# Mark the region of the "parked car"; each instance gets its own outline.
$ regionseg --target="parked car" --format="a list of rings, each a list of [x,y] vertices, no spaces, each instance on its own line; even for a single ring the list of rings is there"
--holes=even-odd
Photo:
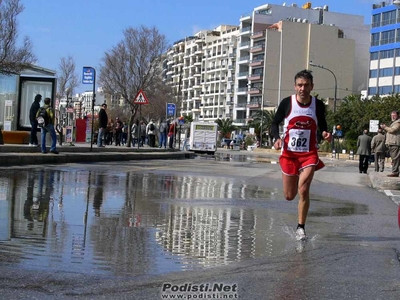
[[[229,148],[230,146],[230,144],[232,140],[227,138],[222,138],[221,141],[220,146],[224,148]]]

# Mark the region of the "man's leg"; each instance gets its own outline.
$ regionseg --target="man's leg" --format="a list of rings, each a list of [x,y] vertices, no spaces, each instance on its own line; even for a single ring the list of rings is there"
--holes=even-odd
[[[378,165],[378,169],[381,173],[382,172],[384,171],[385,157],[385,152],[377,152],[379,153],[375,153],[377,154]]]
[[[46,152],[46,135],[47,131],[44,126],[43,128],[42,126],[41,133],[41,149],[42,153],[45,152]]]
[[[362,173],[363,169],[363,155],[359,155],[359,173]]]
[[[308,167],[304,169],[300,172],[298,184],[299,201],[298,206],[298,223],[304,225],[306,222],[306,220],[310,204],[310,198],[309,198],[311,182],[312,182],[314,173],[315,172],[315,168],[313,165],[312,167]]]
[[[294,199],[296,197],[298,189],[298,186],[299,176],[295,175],[294,176],[290,176],[285,174],[282,174],[283,187],[283,191],[285,199],[290,201]]]
[[[53,125],[51,124],[49,124],[49,131],[52,141],[52,142],[51,146],[50,151],[54,151],[56,150],[57,136]]]
[[[367,155],[365,155],[363,161],[363,172],[366,173],[367,173],[368,168],[369,164],[369,156]]]
[[[400,160],[400,147],[396,146],[390,146],[390,153],[392,160],[392,173],[395,174],[399,174]]]
[[[97,141],[97,146],[100,147],[102,146],[102,138],[104,131],[104,129],[100,127],[99,128],[99,129]]]

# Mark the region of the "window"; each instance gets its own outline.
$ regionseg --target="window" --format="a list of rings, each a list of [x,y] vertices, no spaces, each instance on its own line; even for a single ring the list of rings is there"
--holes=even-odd
[[[375,27],[379,27],[380,25],[380,19],[381,15],[380,14],[376,14],[372,16],[372,25],[373,29]]]
[[[380,52],[380,58],[382,59],[389,58],[393,58],[394,56],[394,51],[393,49],[391,50],[385,50]]]
[[[373,33],[371,36],[371,46],[378,46],[379,44],[379,33]]]
[[[370,70],[369,78],[377,78],[378,72],[378,70],[374,69],[376,70]]]
[[[395,94],[400,93],[400,85],[395,85],[394,88],[394,93],[397,93]]]
[[[380,69],[379,72],[379,77],[384,77],[393,76],[393,68],[382,68],[384,69]]]
[[[392,11],[382,13],[382,26],[384,26],[390,24],[395,24],[396,22],[396,10],[392,10]]]
[[[400,75],[400,67],[395,67],[395,74],[393,75],[397,76],[395,75]]]
[[[381,95],[392,94],[393,90],[392,86],[381,86],[383,87],[379,87],[379,94]]]
[[[368,90],[368,95],[376,95],[377,93],[377,88],[375,87],[369,87]]]
[[[396,57],[400,57],[400,49],[395,49],[395,51]]]
[[[370,58],[371,62],[373,60],[378,60],[379,56],[379,52],[374,52],[370,53]]]
[[[380,44],[382,45],[392,43],[396,42],[395,41],[395,30],[391,30],[389,31],[385,31],[381,33],[381,39]]]

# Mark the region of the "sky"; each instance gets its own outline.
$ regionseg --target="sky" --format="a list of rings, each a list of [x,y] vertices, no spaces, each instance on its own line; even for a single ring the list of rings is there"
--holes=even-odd
[[[105,53],[118,44],[123,38],[123,30],[129,27],[137,27],[142,25],[150,27],[156,26],[160,33],[164,34],[171,45],[176,41],[204,29],[210,30],[222,24],[239,25],[240,16],[252,11],[254,7],[268,3],[282,5],[295,3],[300,7],[307,2],[311,2],[313,7],[328,5],[331,12],[354,14],[364,16],[365,24],[370,24],[370,17],[373,4],[381,1],[373,0],[303,0],[283,1],[273,0],[269,1],[251,0],[203,0],[199,1],[187,0],[76,0],[20,0],[25,8],[18,18],[20,39],[26,35],[31,39],[37,60],[36,64],[47,69],[58,71],[61,58],[72,56],[76,64],[76,72],[81,80],[83,66],[91,66],[98,72]],[[92,90],[92,86],[81,84],[74,93],[81,93],[87,90]]]

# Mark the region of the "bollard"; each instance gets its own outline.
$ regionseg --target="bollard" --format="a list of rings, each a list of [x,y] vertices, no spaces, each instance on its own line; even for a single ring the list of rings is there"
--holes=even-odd
[[[332,151],[332,158],[336,158],[336,151],[334,148]]]
[[[353,150],[350,150],[349,154],[349,158],[350,160],[354,160],[354,154]]]

